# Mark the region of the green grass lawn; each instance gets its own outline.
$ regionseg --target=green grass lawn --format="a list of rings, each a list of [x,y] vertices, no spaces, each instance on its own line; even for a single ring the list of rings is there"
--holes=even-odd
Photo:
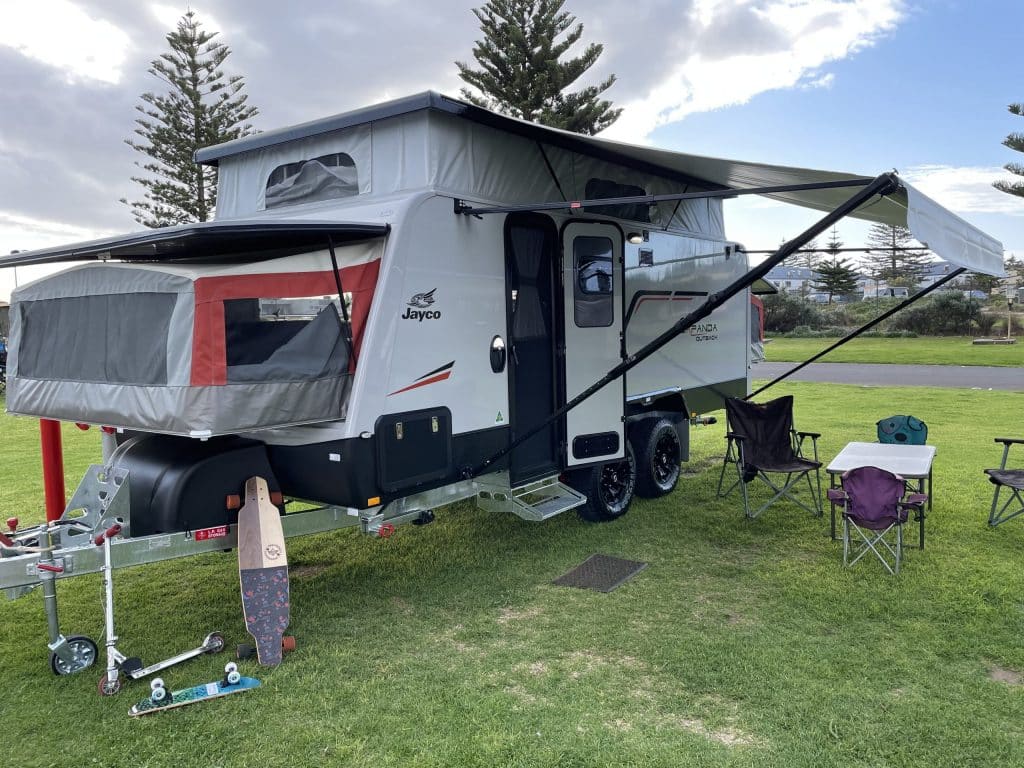
[[[819,362],[858,363],[882,363],[995,366],[1024,367],[1024,341],[1011,345],[973,345],[970,337],[870,338],[861,337],[845,344],[822,358]],[[773,338],[765,347],[768,362],[802,362],[832,344],[837,339],[815,338]]]
[[[1007,766],[1024,764],[1024,686],[1013,683],[1024,670],[1024,519],[990,530],[985,523],[992,490],[980,470],[999,460],[994,434],[1024,435],[1024,396],[1015,393],[786,383],[772,392],[796,394],[798,427],[820,431],[825,461],[851,440],[871,440],[878,417],[908,411],[926,420],[936,446],[935,499],[926,550],[909,549],[897,579],[869,561],[843,570],[840,545],[828,540],[828,521],[779,505],[755,521],[744,520],[738,499],[717,500],[714,493],[724,444],[722,424],[694,430],[691,461],[676,493],[656,501],[637,501],[628,515],[614,524],[584,525],[571,513],[542,524],[483,513],[464,503],[441,511],[430,527],[403,527],[388,541],[344,531],[291,540],[292,626],[300,647],[274,670],[243,661],[242,672],[264,680],[259,690],[134,721],[126,711],[149,690],[144,682],[131,683],[114,699],[96,695],[99,668],[57,679],[48,670],[41,596],[36,593],[4,606],[0,643],[5,672],[0,715],[9,766],[665,766]],[[231,642],[245,641],[234,554],[228,552],[117,572],[120,645],[149,662],[194,645],[211,629],[223,630]],[[41,515],[35,424],[4,416],[0,513]],[[637,578],[609,595],[556,587],[550,581],[596,551],[651,563]],[[100,579],[89,575],[60,584],[63,629],[99,637],[102,629]],[[172,688],[217,679],[228,656],[224,653],[187,662],[163,675]],[[69,433],[68,477],[76,477],[97,451],[98,435]]]

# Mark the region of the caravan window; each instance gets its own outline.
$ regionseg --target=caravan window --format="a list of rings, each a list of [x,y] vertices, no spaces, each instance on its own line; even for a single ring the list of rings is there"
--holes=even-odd
[[[236,299],[224,301],[227,378],[228,382],[281,381],[307,381],[342,375],[348,371],[349,361],[342,320],[336,296],[275,299],[257,298]],[[346,308],[351,307],[351,294],[346,294]]]
[[[317,201],[343,198],[359,195],[359,187],[357,169],[351,156],[345,153],[335,153],[282,165],[274,169],[269,176],[266,184],[265,205],[267,209]]]
[[[611,239],[604,237],[580,236],[573,240],[574,274],[574,322],[579,327],[605,327],[612,325],[614,314],[614,291],[613,246]]]
[[[585,199],[594,200],[606,198],[639,197],[648,195],[647,190],[639,186],[619,183],[608,179],[592,178],[585,185]],[[593,214],[600,214],[645,223],[651,223],[651,203],[631,203],[625,204],[602,206],[595,206],[589,209]]]

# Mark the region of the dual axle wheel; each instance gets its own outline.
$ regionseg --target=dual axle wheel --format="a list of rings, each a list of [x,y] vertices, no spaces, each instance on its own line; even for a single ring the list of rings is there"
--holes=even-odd
[[[567,477],[568,484],[587,496],[587,503],[577,509],[580,517],[590,522],[603,522],[617,519],[627,512],[635,495],[650,498],[662,496],[674,490],[680,476],[681,444],[675,426],[666,418],[650,418],[633,424],[627,438],[624,457],[617,461],[570,472]]]

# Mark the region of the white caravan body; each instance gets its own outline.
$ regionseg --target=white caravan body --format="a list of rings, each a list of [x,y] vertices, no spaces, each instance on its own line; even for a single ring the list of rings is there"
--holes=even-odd
[[[536,139],[432,107],[441,97],[428,94],[398,103],[203,150],[197,159],[220,166],[216,222],[166,230],[155,244],[143,234],[91,245],[102,259],[22,287],[15,293],[7,407],[14,413],[114,427],[127,435],[164,435],[260,448],[275,486],[286,494],[360,510],[379,509],[413,494],[458,485],[460,497],[475,493],[466,477],[704,300],[747,272],[746,254],[725,239],[719,198],[607,206],[584,211],[522,212],[482,216],[457,215],[455,203],[523,205],[539,200],[683,193],[703,188],[693,179],[625,164]],[[725,397],[747,394],[751,327],[749,294],[744,292],[487,469],[511,489],[626,456],[627,421],[652,412],[671,418],[685,459],[688,415],[720,408]],[[133,532],[155,532],[230,520],[230,511],[176,513],[182,499],[168,499],[161,512],[133,511]],[[168,462],[168,438],[125,448],[124,462],[156,466]],[[287,242],[288,234],[302,226],[321,227],[328,237]],[[237,233],[263,227],[270,234],[239,245]]]
[[[752,315],[747,255],[725,236],[721,199],[747,191],[810,207],[903,225],[951,262],[983,273],[1001,271],[1001,245],[891,175],[873,180],[835,173],[694,156],[580,136],[505,117],[434,93],[428,93],[200,150],[196,160],[219,168],[217,220],[4,258],[8,264],[90,258],[94,262],[19,288],[12,299],[7,408],[14,413],[114,427],[121,436],[116,461],[132,475],[132,536],[234,524],[236,513],[223,505],[253,473],[265,475],[273,491],[347,510],[368,528],[472,495],[488,506],[540,520],[586,502],[596,488],[622,495],[624,505],[606,511],[611,518],[624,512],[635,484],[653,495],[671,490],[686,454],[688,418],[748,392],[751,348],[762,315]],[[659,336],[711,296],[713,310],[679,335]],[[857,208],[848,187],[870,185],[871,205]],[[543,486],[550,491],[538,507],[516,501]],[[618,372],[580,403],[574,400],[614,369]],[[651,451],[659,451],[663,484],[652,477]],[[577,491],[561,488],[560,477],[572,479]]]

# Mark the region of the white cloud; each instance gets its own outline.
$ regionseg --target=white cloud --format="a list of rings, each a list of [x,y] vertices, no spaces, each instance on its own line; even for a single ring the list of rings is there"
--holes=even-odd
[[[12,250],[34,250],[74,242],[100,238],[109,233],[60,221],[37,218],[21,215],[7,211],[0,211],[0,251],[0,255],[5,255]]]
[[[692,14],[693,28],[689,31],[701,44],[676,60],[663,77],[640,98],[618,104],[625,107],[624,115],[603,135],[627,141],[643,141],[656,127],[680,120],[690,114],[741,104],[766,91],[798,87],[828,87],[835,76],[820,69],[828,63],[841,60],[876,42],[883,35],[893,31],[904,15],[903,0],[700,0]]]
[[[1024,217],[1024,202],[1019,198],[1002,192],[991,186],[993,181],[1007,178],[1008,174],[1000,167],[960,167],[941,165],[923,165],[910,168],[900,174],[909,182],[942,205],[959,213],[989,213]]]
[[[29,217],[0,210],[0,255],[6,255],[12,250],[33,250],[100,238],[111,233],[68,224],[64,222]],[[55,265],[45,265],[0,269],[0,301],[9,301],[11,292],[15,287],[67,268],[69,263]]]
[[[64,71],[69,80],[85,78],[112,84],[118,84],[122,77],[122,68],[131,44],[128,35],[110,22],[92,17],[69,0],[16,0],[5,4],[0,32],[0,45],[10,47],[27,57]]]

